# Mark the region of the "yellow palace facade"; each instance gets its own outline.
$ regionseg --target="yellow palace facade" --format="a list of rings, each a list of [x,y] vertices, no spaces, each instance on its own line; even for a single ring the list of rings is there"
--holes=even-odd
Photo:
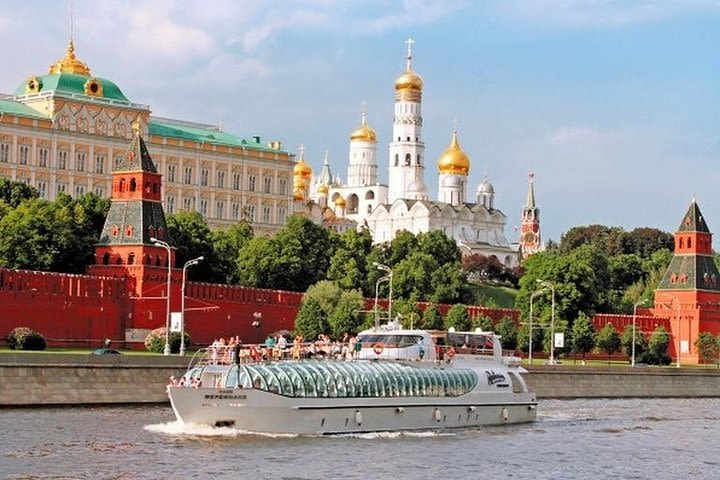
[[[152,116],[149,106],[131,102],[113,81],[92,75],[88,66],[76,57],[73,41],[69,41],[64,57],[51,65],[47,74],[31,75],[11,94],[0,94],[0,176],[26,183],[36,188],[43,199],[54,200],[62,192],[77,198],[90,191],[107,198],[111,191],[111,172],[114,165],[127,149],[132,137],[132,122],[137,121],[157,169],[163,176],[163,204],[166,212],[199,211],[212,227],[223,227],[243,220],[250,221],[257,233],[272,233],[283,225],[293,206],[293,155],[282,149],[280,142],[261,143],[259,136],[248,139],[229,134],[215,126]]]

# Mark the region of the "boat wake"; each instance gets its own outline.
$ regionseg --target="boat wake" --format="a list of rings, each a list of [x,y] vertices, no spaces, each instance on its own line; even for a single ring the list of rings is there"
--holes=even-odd
[[[444,437],[445,436],[455,436],[458,434],[453,432],[429,431],[381,431],[377,432],[372,432],[352,434],[344,434],[332,435],[337,437],[367,439],[371,440],[378,439],[414,438]]]
[[[280,434],[274,433],[254,432],[227,427],[214,427],[206,425],[194,424],[188,424],[177,421],[164,423],[145,425],[144,430],[155,433],[174,436],[218,437],[260,436],[272,438],[294,438],[300,436],[295,434]]]

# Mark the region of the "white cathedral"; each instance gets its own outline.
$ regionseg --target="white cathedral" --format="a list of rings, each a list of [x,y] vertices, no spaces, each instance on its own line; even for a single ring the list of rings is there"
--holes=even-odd
[[[389,181],[387,185],[380,183],[378,175],[377,150],[377,134],[368,124],[364,107],[360,127],[351,133],[347,182],[332,174],[326,157],[320,173],[314,176],[310,167],[305,161],[302,147],[295,168],[294,194],[296,211],[305,213],[339,232],[351,228],[369,228],[375,243],[390,242],[399,231],[405,230],[414,234],[438,230],[455,239],[464,255],[477,253],[495,257],[507,267],[515,267],[520,263],[519,245],[511,245],[505,235],[506,216],[494,205],[494,187],[484,178],[475,191],[475,203],[467,202],[470,159],[461,149],[455,130],[449,145],[437,161],[438,177],[438,200],[430,200],[424,180],[425,163],[421,108],[423,80],[412,68],[412,39],[409,38],[405,71],[395,80],[395,103],[392,139],[389,145]]]

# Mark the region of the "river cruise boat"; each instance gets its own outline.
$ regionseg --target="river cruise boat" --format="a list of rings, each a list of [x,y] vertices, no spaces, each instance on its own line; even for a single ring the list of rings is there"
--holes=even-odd
[[[196,357],[182,378],[168,387],[169,399],[178,420],[183,423],[230,427],[249,432],[313,435],[367,432],[461,428],[531,422],[536,419],[537,398],[524,380],[519,358],[503,356],[499,337],[489,332],[448,332],[442,337],[426,331],[401,329],[396,326],[360,332],[357,346],[348,346],[347,355],[315,355],[311,358],[275,358],[263,361],[256,353],[255,345],[224,354],[209,350]]]

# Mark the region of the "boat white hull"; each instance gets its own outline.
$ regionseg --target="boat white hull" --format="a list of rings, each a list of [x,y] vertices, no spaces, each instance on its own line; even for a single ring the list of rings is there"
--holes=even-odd
[[[238,388],[232,389],[168,387],[169,397],[177,418],[184,423],[217,426],[231,426],[242,431],[312,435],[384,431],[461,428],[531,422],[536,419],[536,396],[532,393],[490,392],[472,393],[458,397],[400,397],[366,398],[290,398],[260,390]]]

